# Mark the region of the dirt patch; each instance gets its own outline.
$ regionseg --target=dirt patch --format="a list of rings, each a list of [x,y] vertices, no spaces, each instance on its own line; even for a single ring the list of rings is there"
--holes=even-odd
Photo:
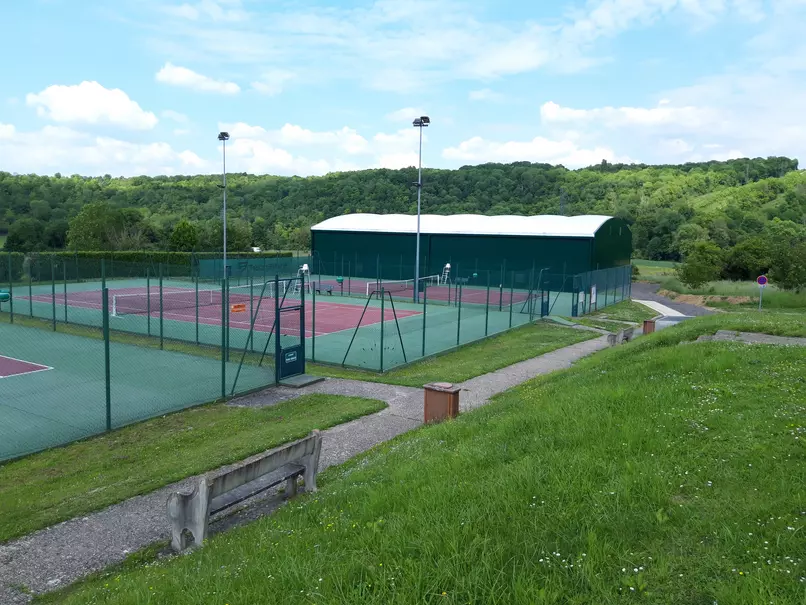
[[[659,294],[681,303],[685,303],[707,308],[710,303],[725,303],[737,305],[751,303],[754,299],[747,296],[731,296],[703,295],[681,294],[665,290],[660,290]]]

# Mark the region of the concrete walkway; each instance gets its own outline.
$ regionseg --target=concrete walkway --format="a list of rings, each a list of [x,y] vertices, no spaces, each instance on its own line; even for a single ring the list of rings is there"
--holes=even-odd
[[[642,304],[655,311],[665,317],[684,317],[684,314],[659,302],[650,300],[641,300],[633,298],[633,302]]]
[[[0,604],[27,603],[31,597],[16,588],[24,586],[36,593],[46,592],[70,584],[92,572],[100,570],[124,559],[128,554],[169,537],[170,531],[164,504],[170,493],[190,483],[195,477],[142,496],[135,497],[97,512],[38,531],[15,541],[0,546]],[[266,406],[307,393],[322,393],[368,397],[386,401],[389,407],[382,411],[324,431],[320,469],[339,464],[380,443],[422,425],[423,389],[347,380],[330,379],[303,389],[274,388],[233,401],[231,405]],[[575,361],[607,347],[606,336],[572,345],[461,383],[461,411],[469,411],[487,403],[492,396],[540,375],[570,367]],[[265,499],[247,509],[221,522],[217,530],[259,517],[279,506],[275,498],[269,504]]]

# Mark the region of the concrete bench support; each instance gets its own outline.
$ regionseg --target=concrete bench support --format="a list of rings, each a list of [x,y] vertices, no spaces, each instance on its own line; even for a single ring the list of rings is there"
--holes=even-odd
[[[322,439],[319,431],[313,431],[309,436],[249,458],[231,467],[204,475],[188,492],[177,492],[168,496],[167,509],[172,529],[171,547],[179,553],[191,546],[188,534],[193,537],[193,545],[201,546],[208,533],[209,517],[285,481],[288,497],[296,495],[298,477],[303,476],[305,491],[316,491],[316,479]]]

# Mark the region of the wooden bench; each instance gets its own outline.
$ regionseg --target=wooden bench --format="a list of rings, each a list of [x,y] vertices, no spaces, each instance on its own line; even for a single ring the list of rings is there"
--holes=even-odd
[[[307,437],[251,457],[233,466],[204,475],[188,492],[176,492],[170,495],[167,502],[167,509],[172,531],[171,547],[179,553],[191,546],[188,534],[192,535],[194,546],[201,546],[207,535],[210,517],[262,492],[285,482],[288,498],[296,495],[298,478],[303,477],[305,491],[316,491],[316,479],[322,439],[319,431],[315,430]]]

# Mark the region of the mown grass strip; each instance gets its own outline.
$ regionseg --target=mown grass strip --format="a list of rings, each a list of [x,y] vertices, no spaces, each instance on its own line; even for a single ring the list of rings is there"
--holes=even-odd
[[[660,333],[643,340],[653,346],[626,345],[585,360],[570,370],[549,375],[499,396],[495,403],[450,422],[409,433],[323,475],[320,494],[304,496],[272,516],[212,539],[201,551],[88,582],[58,599],[62,603],[258,603],[269,593],[273,603],[608,603],[630,598],[655,603],[801,603],[806,579],[806,450],[806,360],[799,349],[731,343],[700,343],[676,347]]]
[[[549,352],[554,350],[597,337],[597,333],[554,325],[547,322],[536,322],[463,347],[459,349],[414,363],[408,366],[381,374],[331,366],[310,366],[310,372],[319,375],[417,387],[436,381],[458,383]]]
[[[219,404],[198,407],[133,425],[96,437],[29,456],[0,466],[0,541],[5,541],[155,489],[190,476],[227,464],[304,436],[314,429],[324,429],[385,408],[385,402],[354,397],[312,394],[264,408],[239,408]]]

